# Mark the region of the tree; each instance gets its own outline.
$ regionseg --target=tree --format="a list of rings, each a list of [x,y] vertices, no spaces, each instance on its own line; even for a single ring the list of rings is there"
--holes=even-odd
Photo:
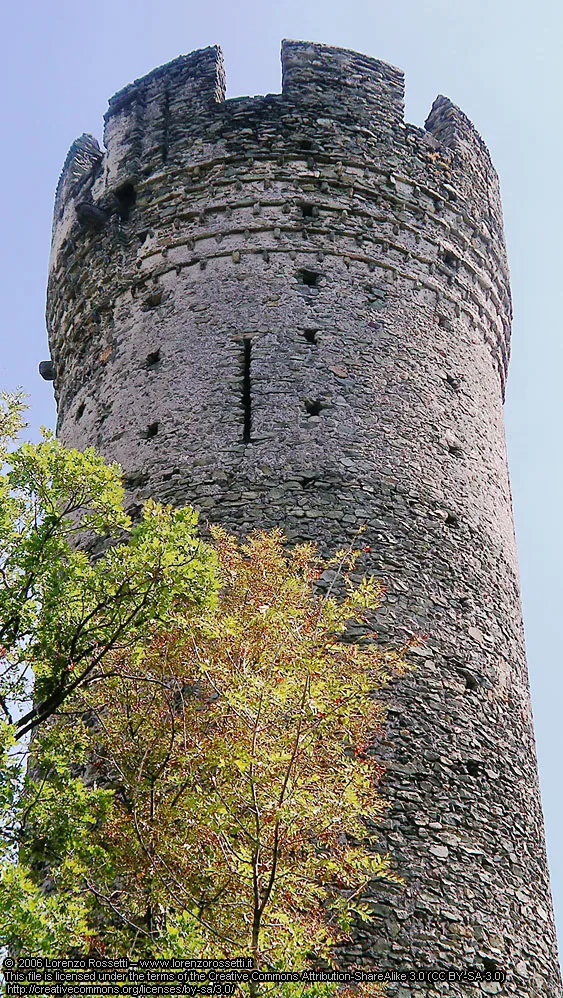
[[[90,906],[90,944],[113,956],[148,957],[252,955],[255,968],[303,970],[316,963],[332,964],[334,946],[346,936],[356,918],[371,919],[365,892],[370,881],[383,876],[396,880],[388,859],[373,851],[373,838],[385,805],[376,789],[381,770],[368,748],[383,716],[375,692],[404,666],[399,652],[382,652],[374,643],[352,644],[343,639],[351,620],[366,622],[379,601],[381,588],[370,579],[355,585],[348,579],[358,553],[339,552],[336,575],[344,575],[345,597],[314,590],[324,569],[312,547],[303,545],[286,552],[280,531],[255,534],[243,546],[217,527],[213,531],[221,588],[217,604],[187,607],[173,627],[162,627],[149,644],[110,652],[96,681],[77,691],[57,726],[59,752],[71,732],[91,761],[89,835],[62,825],[52,798],[34,810],[29,826],[29,842],[40,842],[58,889]],[[333,994],[336,986],[299,984],[276,986],[276,994]],[[60,780],[57,795],[73,784],[70,767]],[[266,993],[252,981],[247,988],[251,996]],[[372,983],[364,993],[378,994]]]
[[[348,623],[361,620],[366,629],[382,592],[374,581],[351,582],[359,552],[340,552],[333,563],[322,564],[311,545],[286,551],[280,531],[256,534],[243,545],[216,527],[210,544],[196,537],[197,514],[146,502],[140,522],[133,526],[124,509],[121,470],[89,449],[82,453],[66,449],[46,431],[40,444],[15,446],[14,437],[23,424],[23,399],[3,396],[0,408],[0,653],[1,767],[0,943],[17,952],[56,957],[83,950],[116,955],[215,956],[251,953],[255,968],[304,968],[333,961],[334,949],[358,918],[370,920],[366,887],[374,877],[396,878],[388,859],[373,851],[373,838],[384,804],[376,789],[380,770],[369,747],[383,715],[376,691],[404,667],[402,651],[382,653],[367,635],[360,645],[345,640]],[[317,995],[334,994],[334,985],[285,983],[275,993]],[[239,984],[240,993],[263,994],[262,984]],[[96,557],[87,555],[85,541],[99,541]],[[26,754],[32,733],[33,766],[26,772]],[[331,567],[333,580],[324,592],[318,587]],[[335,598],[336,581],[344,582],[344,592]]]
[[[137,649],[148,640],[155,626],[173,622],[188,606],[211,604],[217,595],[214,552],[196,534],[197,517],[193,510],[173,510],[153,502],[146,503],[140,522],[134,527],[123,506],[124,494],[121,467],[107,463],[90,448],[83,452],[66,449],[45,430],[41,443],[17,445],[17,436],[24,425],[24,396],[2,394],[0,398],[0,857],[8,936],[20,910],[20,924],[41,935],[45,946],[63,943],[60,896],[46,897],[15,857],[27,822],[35,805],[39,811],[68,768],[66,760],[74,742],[56,748],[57,727],[52,724],[70,697],[87,684],[96,682],[107,654],[120,648]],[[91,792],[76,778],[69,799],[58,797],[53,813],[79,828],[91,810],[103,805],[105,794]],[[41,783],[27,777],[30,736],[47,726],[49,733],[32,743],[37,766],[43,766]],[[106,550],[93,560],[78,544],[87,537],[100,542]],[[67,936],[72,918],[81,932],[84,927],[82,907],[66,905]]]

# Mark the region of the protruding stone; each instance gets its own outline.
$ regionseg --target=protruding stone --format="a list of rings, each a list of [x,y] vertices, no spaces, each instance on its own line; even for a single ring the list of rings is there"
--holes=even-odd
[[[108,218],[108,213],[91,202],[85,201],[77,203],[75,207],[76,215],[80,224],[83,228],[102,229],[106,223]]]

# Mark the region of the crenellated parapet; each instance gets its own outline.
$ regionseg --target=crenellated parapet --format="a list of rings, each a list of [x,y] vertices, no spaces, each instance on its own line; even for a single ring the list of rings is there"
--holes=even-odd
[[[125,87],[109,102],[103,152],[85,135],[71,147],[57,191],[47,304],[51,361],[42,366],[42,376],[54,380],[60,438],[75,447],[93,445],[122,465],[132,515],[148,496],[197,507],[203,516],[243,535],[255,528],[282,527],[289,542],[315,541],[326,554],[357,540],[357,530],[366,525],[363,570],[384,580],[387,593],[376,624],[380,641],[393,643],[411,633],[426,633],[417,670],[390,693],[388,734],[378,742],[391,808],[381,827],[381,850],[390,849],[405,880],[404,890],[369,886],[377,926],[358,928],[354,950],[341,958],[394,969],[504,969],[508,976],[501,992],[485,979],[485,992],[515,998],[559,998],[560,990],[529,700],[502,412],[512,312],[498,180],[484,143],[466,116],[444,96],[436,99],[423,129],[404,122],[402,74],[394,67],[354,52],[305,42],[282,43],[282,93],[226,100],[221,53],[215,46],[183,56]],[[443,992],[427,982],[410,991],[389,989],[402,998],[440,998]],[[467,984],[453,984],[447,995],[467,998]]]
[[[82,258],[87,269],[90,243],[117,241],[123,261],[112,283],[134,287],[145,265],[131,244],[134,229],[161,228],[161,207],[175,214],[174,244],[181,239],[195,260],[206,241],[200,193],[204,194],[206,218],[210,218],[208,188],[216,177],[214,207],[217,214],[234,213],[230,239],[248,228],[235,225],[238,203],[263,194],[255,188],[286,174],[295,199],[300,197],[299,188],[312,180],[319,196],[316,236],[324,254],[343,257],[339,233],[357,243],[343,258],[385,279],[393,273],[436,295],[440,321],[455,321],[461,316],[486,339],[503,391],[509,353],[510,299],[497,178],[483,143],[468,119],[445,98],[437,98],[423,131],[403,123],[403,73],[385,63],[346,50],[288,40],[282,43],[283,94],[226,101],[221,51],[215,46],[181,57],[129,85],[112,98],[106,117],[104,157],[91,137],[82,137],[72,146],[57,191],[52,267],[67,267],[70,244],[75,271]],[[244,255],[263,251],[266,238],[270,255],[285,251],[275,233],[290,220],[280,216],[292,201],[261,211],[262,232],[267,214],[271,221],[254,249],[246,238],[232,249]],[[166,174],[167,194],[161,190],[163,170]],[[152,238],[147,249],[155,260]],[[129,220],[135,206],[135,226]]]

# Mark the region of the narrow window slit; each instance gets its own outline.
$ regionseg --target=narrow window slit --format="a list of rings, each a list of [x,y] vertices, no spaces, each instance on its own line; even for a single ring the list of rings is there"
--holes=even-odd
[[[302,213],[303,217],[314,217],[314,206],[310,203],[304,203],[301,205]]]
[[[242,394],[243,416],[243,443],[250,443],[251,439],[252,418],[251,405],[252,400],[251,395],[251,338],[246,336],[243,340],[243,373]]]

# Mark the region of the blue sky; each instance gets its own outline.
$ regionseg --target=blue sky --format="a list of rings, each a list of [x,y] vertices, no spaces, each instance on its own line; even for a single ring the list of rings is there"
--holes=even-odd
[[[228,97],[280,91],[279,45],[283,36],[351,48],[392,63],[406,72],[407,120],[422,126],[436,94],[446,94],[466,112],[487,142],[501,179],[515,312],[506,417],[529,662],[552,882],[560,936],[563,941],[563,804],[560,791],[563,748],[561,647],[562,484],[561,463],[562,394],[560,387],[562,367],[561,318],[563,312],[561,266],[563,129],[561,48],[563,8],[553,0],[525,3],[518,0],[353,0],[315,0],[272,3],[244,0],[204,4],[169,0],[98,0],[94,5],[65,0],[9,2],[2,19],[3,49],[1,66],[3,154],[0,161],[2,200],[0,389],[21,386],[30,394],[30,435],[36,439],[40,424],[54,427],[55,413],[51,387],[37,376],[37,363],[48,356],[44,319],[44,303],[53,198],[58,176],[70,142],[85,130],[101,139],[102,119],[109,97],[126,83],[184,52],[219,42],[223,48],[228,78]]]

